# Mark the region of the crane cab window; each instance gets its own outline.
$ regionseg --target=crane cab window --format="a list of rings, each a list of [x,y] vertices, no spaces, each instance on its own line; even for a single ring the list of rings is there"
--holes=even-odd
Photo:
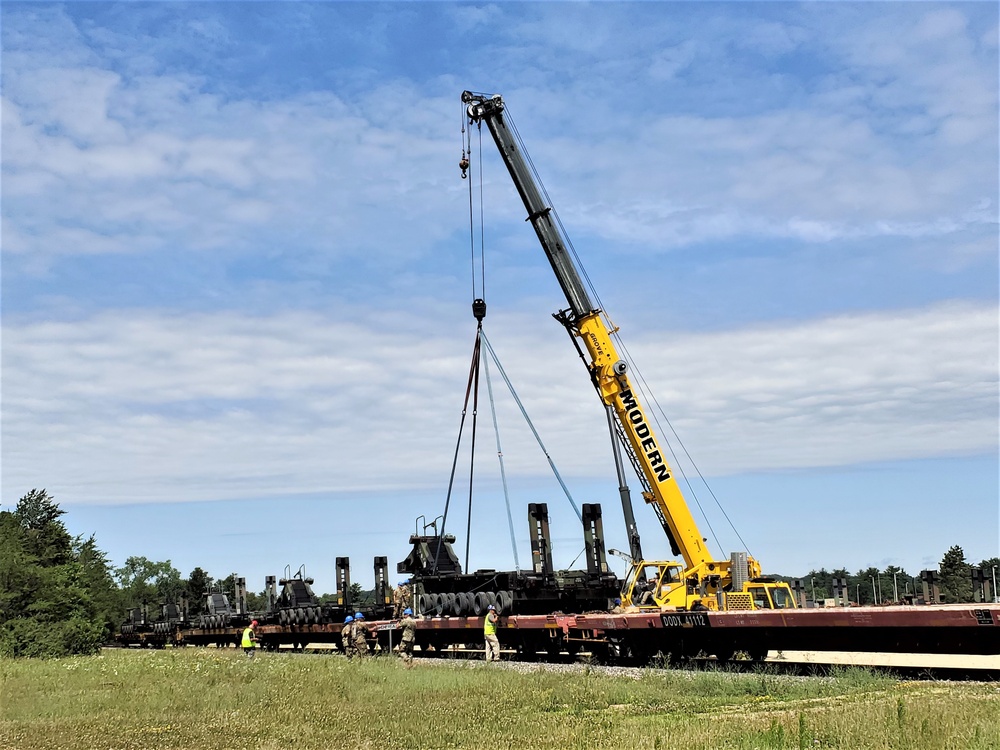
[[[771,609],[772,607],[767,591],[765,587],[758,586],[756,587],[749,587],[748,590],[753,600],[755,608],[760,609]]]
[[[790,595],[789,591],[783,588],[772,588],[770,593],[773,600],[775,610],[776,609],[790,609],[795,607],[794,601]]]

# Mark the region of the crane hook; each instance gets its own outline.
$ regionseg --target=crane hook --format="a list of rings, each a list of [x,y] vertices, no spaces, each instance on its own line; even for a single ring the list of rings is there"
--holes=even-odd
[[[459,166],[461,170],[461,175],[462,179],[466,179],[467,175],[467,171],[470,165],[469,160],[463,156],[459,163]]]

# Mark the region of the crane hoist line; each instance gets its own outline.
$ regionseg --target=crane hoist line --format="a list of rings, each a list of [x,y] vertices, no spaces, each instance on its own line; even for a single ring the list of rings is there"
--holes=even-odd
[[[716,560],[708,549],[629,377],[629,365],[619,354],[612,337],[617,330],[605,323],[604,313],[594,302],[569,250],[570,246],[545,195],[499,95],[464,91],[461,98],[471,125],[486,125],[527,212],[527,221],[531,224],[570,307],[554,315],[569,331],[591,374],[591,379],[615,427],[611,429],[613,440],[620,440],[645,489],[643,499],[653,507],[674,552],[682,557],[680,561],[644,560],[618,449],[614,449],[624,515],[629,534],[631,564],[622,589],[622,601],[629,606],[705,610],[794,608],[794,600],[789,585],[762,576],[760,564],[746,552],[733,552],[728,560]]]

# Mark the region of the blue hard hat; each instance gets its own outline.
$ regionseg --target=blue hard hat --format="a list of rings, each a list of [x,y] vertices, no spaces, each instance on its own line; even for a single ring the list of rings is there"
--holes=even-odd
[[[348,623],[353,622],[354,618],[351,615],[347,615],[344,621],[344,625]]]
[[[408,608],[407,608],[403,610],[403,614],[406,615],[412,615],[413,613],[412,609]]]
[[[354,614],[354,619],[359,620],[364,619],[364,616],[362,612],[358,612]]]
[[[619,598],[616,598],[614,601],[616,605],[620,605],[622,602],[623,601]]]

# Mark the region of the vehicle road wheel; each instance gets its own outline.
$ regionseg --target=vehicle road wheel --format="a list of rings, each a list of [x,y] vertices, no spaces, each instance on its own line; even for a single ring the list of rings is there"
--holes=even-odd
[[[496,606],[501,614],[508,615],[511,613],[512,601],[512,596],[510,591],[502,591],[497,594],[497,602]]]
[[[483,615],[486,611],[488,606],[488,601],[485,592],[476,592],[473,599],[472,611],[474,616],[478,617]]]

